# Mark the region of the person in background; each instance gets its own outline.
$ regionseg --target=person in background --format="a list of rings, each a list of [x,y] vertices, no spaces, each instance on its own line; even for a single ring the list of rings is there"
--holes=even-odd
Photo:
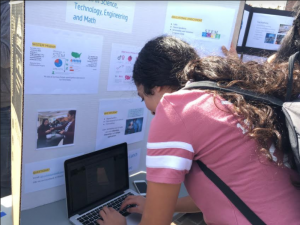
[[[46,144],[46,135],[50,133],[51,133],[51,128],[49,124],[49,120],[47,119],[43,119],[42,124],[38,127],[37,132],[38,133],[37,148],[40,148],[47,147]]]
[[[142,213],[141,225],[164,225],[171,224],[173,212],[202,212],[206,224],[249,224],[248,220],[204,174],[197,164],[196,160],[200,160],[218,175],[248,206],[261,219],[267,224],[281,224],[298,225],[300,220],[299,210],[300,206],[300,181],[299,174],[293,169],[293,157],[286,155],[285,151],[289,148],[284,139],[283,125],[279,122],[275,111],[272,107],[261,102],[245,100],[242,95],[235,93],[207,90],[179,90],[189,82],[202,81],[214,81],[223,86],[228,87],[235,85],[242,89],[251,91],[261,94],[267,94],[285,100],[287,85],[288,63],[276,64],[261,64],[252,61],[244,63],[235,58],[214,56],[198,58],[193,48],[186,43],[174,37],[162,36],[149,41],[140,52],[134,66],[133,77],[139,95],[154,116],[150,127],[147,148],[146,164],[147,168],[147,198],[136,196],[127,197],[119,210],[130,204],[138,205],[127,211]],[[113,209],[104,207],[100,214],[103,220],[96,221],[101,225],[122,225],[127,224],[125,218]],[[295,81],[292,91],[292,100],[297,98],[300,92],[300,83]],[[190,196],[177,199],[183,181]],[[300,77],[299,64],[295,63],[294,80],[298,81]]]
[[[1,70],[1,115],[0,119],[1,139],[1,197],[11,194],[11,114],[10,81],[10,8],[9,1],[0,1],[1,13]]]
[[[51,132],[53,130],[61,130],[59,133],[64,136],[63,143],[63,145],[72,144],[74,143],[74,140],[75,124],[76,110],[70,110],[68,113],[68,123],[64,124],[66,125],[55,127],[56,128],[51,128]]]

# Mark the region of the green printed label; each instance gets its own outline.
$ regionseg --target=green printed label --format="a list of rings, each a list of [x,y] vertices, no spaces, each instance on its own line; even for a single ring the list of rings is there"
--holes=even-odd
[[[80,53],[80,54],[76,52],[72,52],[71,55],[75,58],[80,58],[80,57],[82,53]]]

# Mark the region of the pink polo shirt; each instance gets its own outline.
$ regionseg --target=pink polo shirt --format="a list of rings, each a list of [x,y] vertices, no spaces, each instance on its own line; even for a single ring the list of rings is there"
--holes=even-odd
[[[256,141],[246,136],[247,126],[242,119],[232,113],[232,105],[218,98],[214,100],[213,95],[196,89],[195,91],[181,91],[164,95],[156,110],[156,115],[152,121],[148,140],[146,164],[147,168],[147,180],[158,183],[176,184],[184,182],[188,192],[196,204],[203,213],[206,224],[250,224],[247,220],[223,194],[204,174],[193,160],[200,159],[224,181],[266,224],[276,224],[280,225],[287,224],[300,224],[300,192],[290,183],[290,177],[299,177],[296,173],[286,167],[279,167],[273,163],[266,160],[264,156],[257,154],[259,148]]]

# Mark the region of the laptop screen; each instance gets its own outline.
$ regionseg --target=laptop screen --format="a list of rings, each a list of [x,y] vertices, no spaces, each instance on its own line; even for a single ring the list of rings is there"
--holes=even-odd
[[[68,215],[70,217],[78,213],[82,210],[90,207],[95,207],[94,204],[101,204],[108,200],[109,197],[115,194],[128,189],[129,186],[127,152],[127,144],[125,143],[118,145],[101,150],[74,158],[70,159],[65,162],[65,171],[66,185],[68,209]]]

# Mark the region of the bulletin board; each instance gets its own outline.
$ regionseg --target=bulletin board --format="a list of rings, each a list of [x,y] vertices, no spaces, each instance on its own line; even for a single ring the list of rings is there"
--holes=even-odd
[[[149,128],[153,117],[138,96],[132,80],[132,69],[139,52],[146,42],[163,34],[176,36],[186,41],[196,48],[200,56],[213,55],[222,55],[220,46],[224,45],[229,48],[232,40],[237,41],[244,3],[239,1],[200,1],[196,2],[138,1],[25,1],[24,6],[25,17],[24,28],[24,69],[22,147],[22,166],[21,209],[26,210],[65,198],[63,163],[66,159],[124,142],[128,142],[129,173],[133,174],[140,171],[145,171],[146,146]]]

